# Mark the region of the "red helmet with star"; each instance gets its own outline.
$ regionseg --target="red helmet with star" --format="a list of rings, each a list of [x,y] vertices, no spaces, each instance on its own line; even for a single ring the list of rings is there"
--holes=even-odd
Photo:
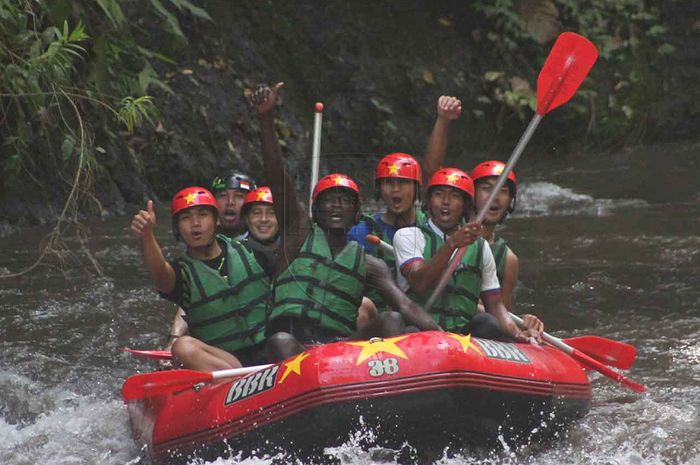
[[[270,205],[274,205],[272,194],[270,187],[266,186],[261,186],[251,191],[245,196],[243,204],[241,208],[241,213],[245,214],[246,210],[254,203],[262,203]]]
[[[360,194],[360,191],[355,181],[345,174],[335,173],[334,174],[330,174],[320,179],[314,188],[312,195],[312,201],[315,202],[319,194],[327,190],[335,188],[344,188],[353,191],[359,198]]]
[[[422,185],[422,171],[420,165],[417,160],[408,154],[399,152],[390,154],[380,160],[376,168],[375,180],[390,178],[410,179],[417,182]]]
[[[431,188],[438,186],[446,186],[455,188],[467,194],[471,200],[474,196],[474,183],[467,173],[457,168],[442,168],[433,174],[429,181],[427,188],[429,193]]]
[[[475,182],[484,177],[500,176],[506,166],[503,162],[495,160],[489,160],[491,161],[486,161],[479,164],[472,170],[471,176],[474,182]],[[508,174],[507,179],[515,184],[517,184],[515,172],[511,170]]]
[[[216,200],[212,193],[204,188],[195,186],[183,189],[174,196],[171,203],[171,215],[174,216],[179,212],[191,207],[198,206],[212,206],[218,213],[218,208]]]

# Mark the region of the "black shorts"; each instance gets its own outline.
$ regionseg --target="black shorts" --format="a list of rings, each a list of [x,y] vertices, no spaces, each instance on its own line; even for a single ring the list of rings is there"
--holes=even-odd
[[[289,317],[280,317],[271,322],[267,332],[269,336],[278,332],[286,332],[290,334],[300,343],[304,345],[322,344],[346,340],[348,337],[322,327],[315,322],[311,322],[304,319]]]
[[[247,366],[252,366],[264,364],[268,363],[265,352],[265,347],[264,343],[247,348],[232,353],[241,363],[244,367]]]

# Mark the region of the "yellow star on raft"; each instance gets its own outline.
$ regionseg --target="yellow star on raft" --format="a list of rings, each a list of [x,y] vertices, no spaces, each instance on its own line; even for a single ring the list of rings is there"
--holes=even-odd
[[[333,179],[336,185],[338,185],[347,186],[348,184],[347,180],[343,177],[339,176],[335,176]]]
[[[483,356],[482,352],[479,349],[471,340],[471,334],[464,335],[464,336],[452,333],[447,333],[452,337],[458,341],[459,341],[465,354],[468,352],[470,348],[477,352],[478,354]]]
[[[399,172],[400,167],[395,163],[394,163],[388,167],[390,176],[391,175],[398,174]]]
[[[298,375],[301,375],[301,363],[304,359],[308,357],[308,354],[304,352],[304,353],[300,354],[292,360],[284,364],[285,370],[280,379],[279,384],[283,383],[284,381],[291,372],[293,372]]]
[[[197,194],[193,192],[191,192],[186,196],[185,200],[187,205],[193,204],[196,200],[197,198]]]
[[[450,173],[452,174],[447,175],[446,179],[448,183],[454,184],[457,180],[458,178],[458,174],[454,173]]]
[[[396,344],[398,342],[407,337],[408,336],[400,336],[382,340],[375,339],[370,341],[350,342],[349,344],[363,348],[360,353],[356,362],[356,365],[360,365],[364,361],[378,353],[382,352],[397,356],[405,359],[409,359],[405,354]]]

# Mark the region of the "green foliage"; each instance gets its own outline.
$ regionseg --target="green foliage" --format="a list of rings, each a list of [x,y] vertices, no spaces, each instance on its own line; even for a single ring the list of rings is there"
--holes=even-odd
[[[152,18],[130,18],[129,7],[134,5],[134,0],[0,0],[0,157],[1,195],[14,187],[30,185],[33,190],[64,204],[37,262],[58,245],[66,222],[76,224],[86,199],[101,210],[92,184],[102,169],[106,151],[95,143],[101,138],[113,137],[120,132],[112,126],[124,125],[129,135],[145,121],[154,124],[158,114],[153,101],[147,93],[153,84],[168,89],[155,70],[154,61],[173,63],[166,56],[140,46],[141,21],[157,24]],[[173,10],[210,20],[208,13],[185,0],[170,0],[166,7],[160,0],[149,0],[153,15],[160,19],[176,40],[185,41]],[[130,165],[139,164],[132,150],[123,143],[123,156]],[[143,16],[143,9],[139,4],[137,10]]]
[[[128,133],[133,133],[135,127],[140,126],[145,118],[152,124],[156,113],[151,96],[142,96],[135,99],[129,96],[122,99],[120,107],[118,111],[119,119],[126,125]]]
[[[484,36],[490,53],[497,57],[501,68],[483,76],[484,93],[478,100],[483,107],[474,113],[479,117],[490,112],[503,119],[504,111],[517,114],[521,120],[529,116],[522,109],[532,105],[532,94],[518,91],[512,83],[526,76],[531,83],[535,81],[536,63],[542,63],[551,45],[535,39],[547,37],[561,20],[561,29],[574,31],[588,38],[599,48],[600,60],[566,110],[576,113],[579,118],[597,122],[584,125],[588,131],[605,138],[627,133],[627,142],[636,142],[643,136],[650,109],[650,95],[657,94],[659,87],[654,70],[661,66],[661,60],[675,52],[675,47],[669,43],[668,32],[653,1],[636,0],[480,0],[474,3],[474,9],[484,17]],[[529,26],[532,16],[548,16],[549,20],[544,24],[540,21],[539,30]],[[523,63],[532,63],[530,70]],[[544,46],[535,46],[538,41]],[[494,106],[501,109],[493,112]]]
[[[0,0],[0,138],[3,144],[2,153],[11,154],[0,159],[0,173],[6,179],[24,183],[25,178],[35,181],[38,189],[52,190],[56,173],[68,176],[78,159],[86,162],[82,167],[99,166],[91,144],[96,132],[117,122],[126,126],[127,132],[131,133],[145,121],[153,124],[158,112],[148,92],[153,85],[170,90],[160,78],[154,66],[155,62],[174,63],[167,56],[140,46],[138,21],[129,17],[130,0]],[[153,16],[161,20],[164,28],[171,31],[176,39],[184,42],[185,38],[177,22],[175,12],[190,14],[198,18],[211,20],[207,13],[187,0],[149,0]],[[75,158],[77,152],[83,157]]]

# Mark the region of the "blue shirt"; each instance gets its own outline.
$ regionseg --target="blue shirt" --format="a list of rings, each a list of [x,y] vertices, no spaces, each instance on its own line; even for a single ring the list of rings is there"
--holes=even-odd
[[[359,223],[352,227],[348,233],[348,240],[357,242],[362,245],[366,253],[372,254],[374,252],[375,246],[366,240],[366,234],[374,234],[374,230],[384,231],[388,237],[392,240],[398,228],[391,224],[386,223],[381,219],[382,213],[378,212],[371,217],[367,216],[363,216]]]

